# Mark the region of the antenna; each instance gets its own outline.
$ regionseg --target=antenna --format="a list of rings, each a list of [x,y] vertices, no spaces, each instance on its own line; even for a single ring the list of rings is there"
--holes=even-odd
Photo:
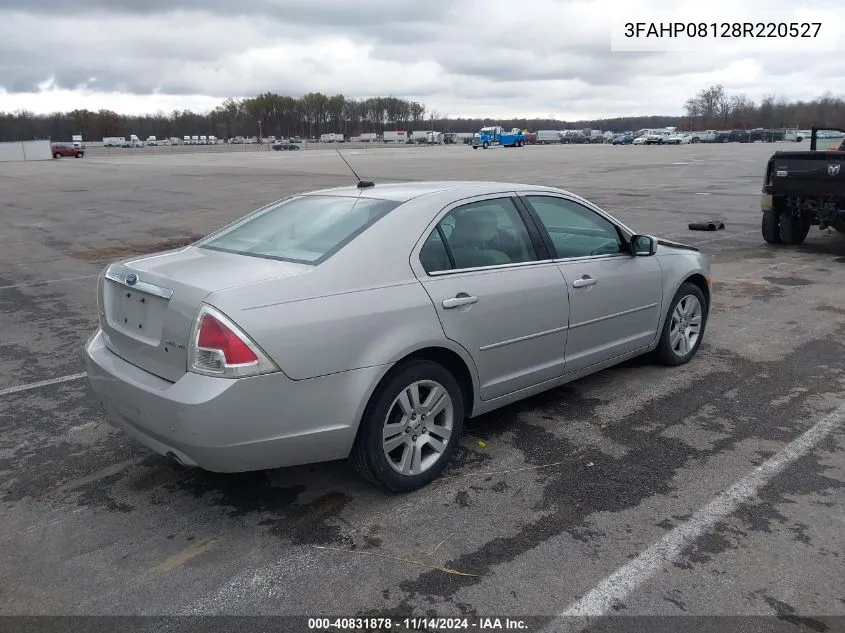
[[[358,182],[356,186],[360,189],[367,188],[375,186],[373,182],[369,181],[365,181],[361,180],[359,176],[341,153],[339,149],[335,149],[337,153],[353,174]]]

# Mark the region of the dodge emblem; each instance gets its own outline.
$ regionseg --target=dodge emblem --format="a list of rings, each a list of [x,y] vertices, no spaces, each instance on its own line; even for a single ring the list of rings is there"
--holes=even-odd
[[[134,285],[137,283],[138,279],[137,275],[133,273],[130,273],[125,277],[125,281],[127,285]]]
[[[836,176],[840,173],[840,169],[841,165],[839,164],[829,164],[827,168],[827,173],[828,171],[829,176]]]

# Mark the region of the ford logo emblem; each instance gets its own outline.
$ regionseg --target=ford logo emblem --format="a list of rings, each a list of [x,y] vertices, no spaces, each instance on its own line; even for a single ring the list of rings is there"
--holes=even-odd
[[[130,285],[134,285],[138,282],[138,278],[136,274],[132,273],[129,273],[125,278],[125,280],[126,284]]]

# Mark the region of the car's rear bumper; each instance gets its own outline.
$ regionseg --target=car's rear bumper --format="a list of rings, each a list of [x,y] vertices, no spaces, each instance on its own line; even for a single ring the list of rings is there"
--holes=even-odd
[[[345,458],[349,454],[367,396],[385,371],[379,366],[304,380],[291,380],[280,372],[239,379],[217,378],[188,373],[173,384],[125,361],[106,347],[102,332],[98,330],[84,347],[89,382],[114,423],[152,450],[188,465],[218,472],[238,472],[273,468]]]

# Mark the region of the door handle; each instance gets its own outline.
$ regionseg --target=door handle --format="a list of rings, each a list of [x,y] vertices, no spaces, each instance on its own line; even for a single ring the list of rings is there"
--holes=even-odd
[[[470,296],[462,293],[455,297],[447,299],[442,302],[443,309],[451,309],[466,305],[474,304],[479,301],[479,298],[475,296]]]
[[[573,286],[576,288],[580,288],[589,286],[597,284],[597,280],[592,278],[587,275],[585,275],[581,278],[573,281]]]

